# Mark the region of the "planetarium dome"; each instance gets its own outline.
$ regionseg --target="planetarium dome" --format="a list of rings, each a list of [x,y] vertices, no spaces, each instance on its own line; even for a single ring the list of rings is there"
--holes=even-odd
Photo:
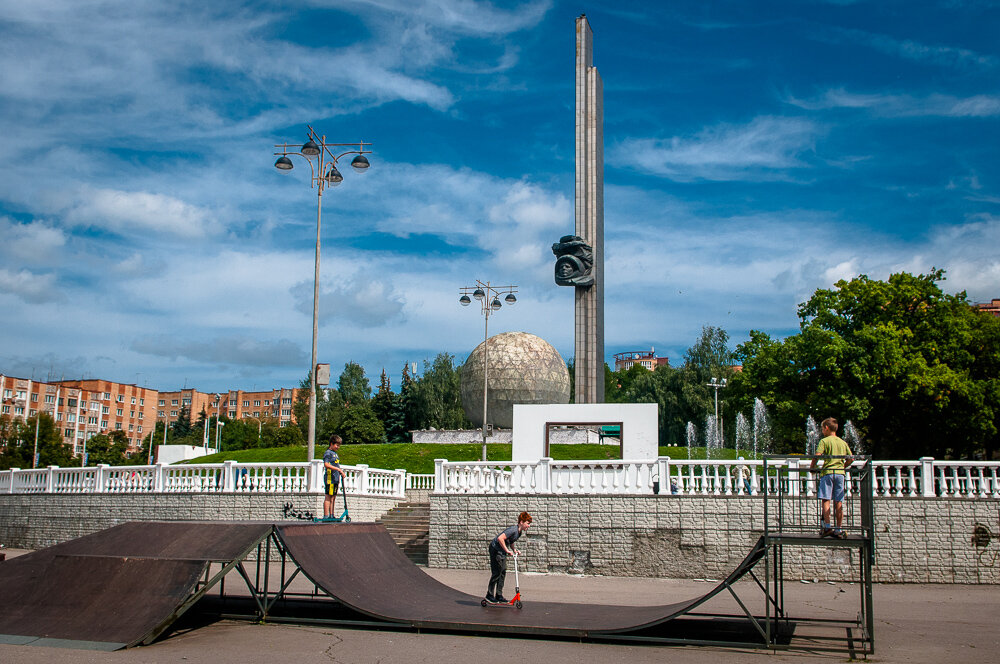
[[[488,422],[496,427],[512,428],[513,404],[564,404],[569,402],[570,392],[569,374],[565,363],[556,349],[538,336],[523,332],[506,332],[488,338]],[[462,367],[461,378],[461,392],[463,408],[468,418],[479,427],[483,422],[484,344],[480,343],[472,352]]]

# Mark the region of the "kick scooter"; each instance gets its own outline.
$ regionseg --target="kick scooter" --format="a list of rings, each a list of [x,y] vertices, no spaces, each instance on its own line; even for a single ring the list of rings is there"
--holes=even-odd
[[[521,609],[522,605],[521,596],[519,590],[518,563],[517,562],[518,556],[514,554],[515,580],[515,594],[512,599],[504,603],[488,602],[485,598],[481,600],[481,606],[485,607],[490,606],[494,606],[498,607],[503,606],[511,606],[517,609]]]
[[[338,516],[333,516],[322,518],[317,518],[313,520],[316,522],[341,522],[350,523],[351,519],[349,515],[346,493],[346,477],[340,482],[342,490],[344,502],[344,511]]]

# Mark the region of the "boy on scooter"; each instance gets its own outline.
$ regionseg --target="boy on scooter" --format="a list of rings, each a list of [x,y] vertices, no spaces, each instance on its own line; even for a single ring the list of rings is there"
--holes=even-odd
[[[521,512],[518,518],[518,523],[507,528],[492,540],[488,548],[491,571],[491,575],[485,599],[491,603],[505,603],[509,601],[503,597],[503,587],[506,574],[507,555],[518,555],[517,549],[513,547],[513,543],[529,528],[532,522],[532,516],[526,512]]]

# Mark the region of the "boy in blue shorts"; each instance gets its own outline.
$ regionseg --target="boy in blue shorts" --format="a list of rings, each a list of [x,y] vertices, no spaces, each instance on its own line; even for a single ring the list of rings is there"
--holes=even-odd
[[[323,454],[324,470],[324,481],[325,495],[323,508],[324,512],[324,519],[334,516],[334,502],[341,480],[347,476],[340,467],[338,451],[342,443],[341,437],[335,434],[329,438],[329,448]]]
[[[847,443],[836,435],[839,425],[835,418],[827,418],[820,424],[824,437],[818,443],[816,455],[834,457],[824,459],[819,478],[818,493],[822,508],[822,520],[820,536],[824,537],[831,536],[837,539],[846,539],[847,535],[842,529],[843,513],[842,503],[845,493],[845,471],[853,462],[852,453]],[[836,520],[836,528],[831,527],[831,499]],[[816,470],[819,459],[813,459],[810,470]]]

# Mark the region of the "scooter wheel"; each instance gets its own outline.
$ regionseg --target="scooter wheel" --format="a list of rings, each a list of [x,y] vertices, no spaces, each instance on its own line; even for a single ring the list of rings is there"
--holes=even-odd
[[[515,608],[520,609],[522,608],[522,602],[519,600],[515,602]]]
[[[486,607],[487,605],[487,601],[484,599],[481,600],[481,605],[482,607]]]
[[[349,523],[351,522],[351,518],[348,516],[346,516],[344,520],[345,522]]]

